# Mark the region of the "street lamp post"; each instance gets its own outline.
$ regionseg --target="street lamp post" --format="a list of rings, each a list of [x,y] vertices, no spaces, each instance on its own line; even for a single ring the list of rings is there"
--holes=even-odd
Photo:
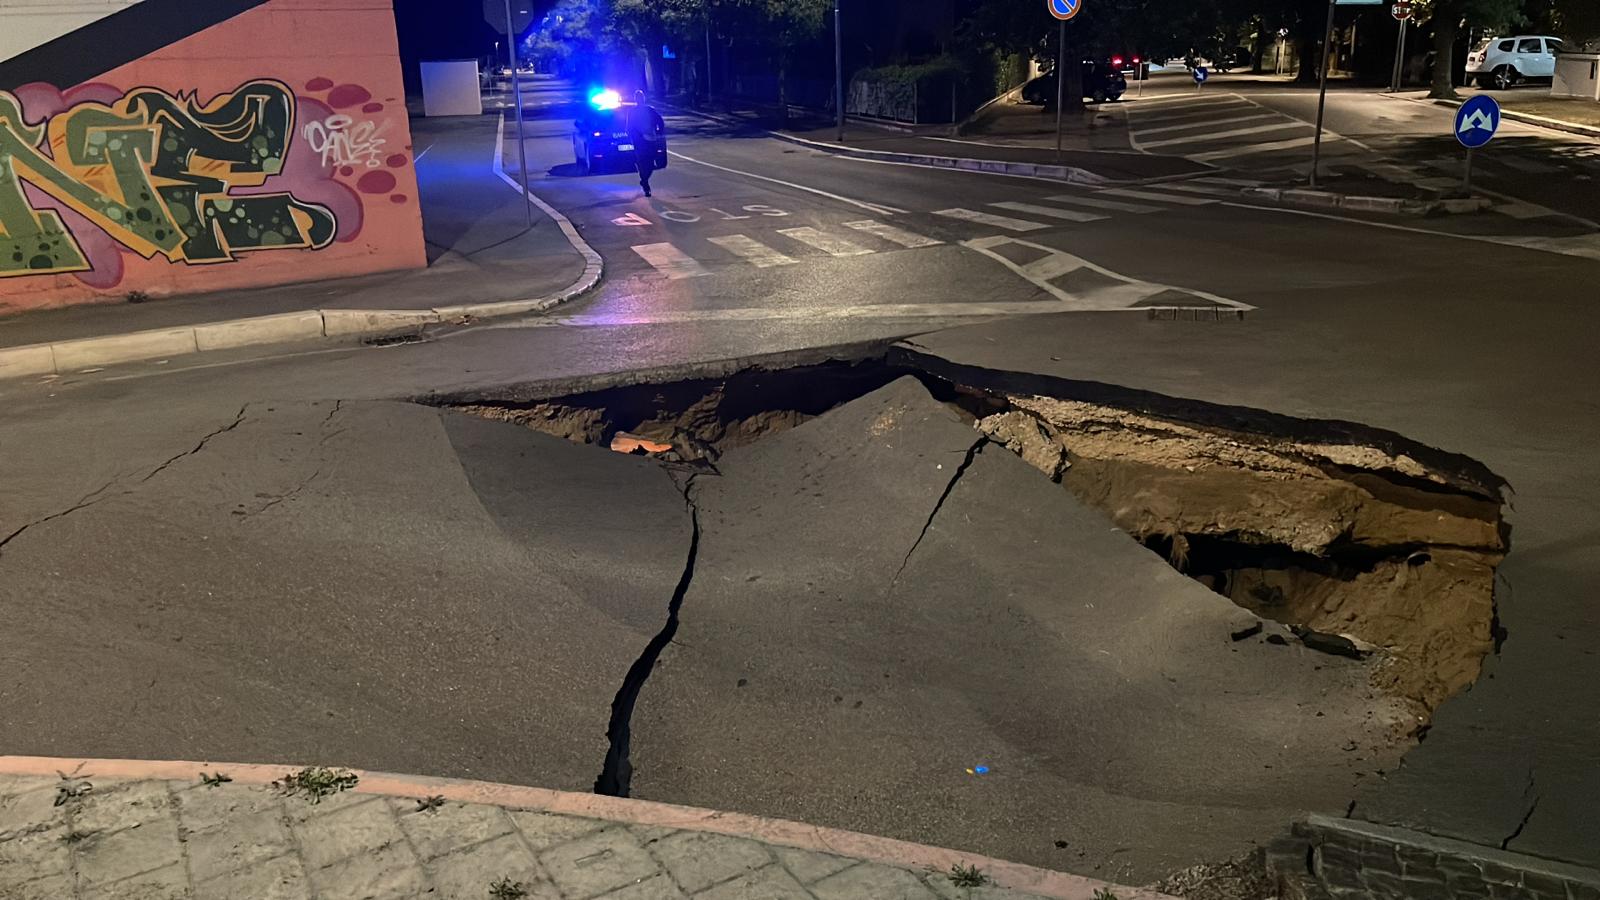
[[[842,144],[845,140],[845,112],[844,99],[845,95],[843,79],[842,56],[841,0],[834,0],[835,63],[836,73],[836,108],[837,140]]]

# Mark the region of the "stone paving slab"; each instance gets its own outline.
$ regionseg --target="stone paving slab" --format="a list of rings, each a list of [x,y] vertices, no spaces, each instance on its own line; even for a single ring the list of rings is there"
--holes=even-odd
[[[282,785],[294,767],[0,757],[0,900],[209,900],[217,897],[262,900],[597,900],[844,900],[1024,900],[1049,897],[1061,900],[1159,900],[1163,895],[952,851],[787,822],[640,801],[464,781],[354,772],[355,784],[313,795]],[[952,881],[957,864],[970,876]]]

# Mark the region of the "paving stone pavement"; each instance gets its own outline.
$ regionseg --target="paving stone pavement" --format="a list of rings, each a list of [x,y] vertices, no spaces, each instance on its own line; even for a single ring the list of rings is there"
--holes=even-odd
[[[959,887],[946,875],[700,831],[651,826],[486,805],[345,792],[313,799],[270,786],[161,780],[104,780],[87,773],[54,777],[0,775],[0,900],[381,900],[419,898],[431,900],[670,900],[693,897],[708,900],[834,900],[841,897],[880,900],[1020,900],[1038,895],[992,886]]]

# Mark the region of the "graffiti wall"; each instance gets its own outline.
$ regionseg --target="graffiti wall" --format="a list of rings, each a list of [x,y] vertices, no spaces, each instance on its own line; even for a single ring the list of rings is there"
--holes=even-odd
[[[148,0],[0,65],[0,314],[41,307],[302,281],[422,266],[424,257],[411,144],[389,0],[233,0],[239,9],[208,26],[182,14],[181,6],[217,0]],[[142,43],[159,48],[100,70],[67,71],[47,50],[71,51],[73,40],[100,47],[124,15]],[[19,80],[33,68],[75,80],[70,85]]]

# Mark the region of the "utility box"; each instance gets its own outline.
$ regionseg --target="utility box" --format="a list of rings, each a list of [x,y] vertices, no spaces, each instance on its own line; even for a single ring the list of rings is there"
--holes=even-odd
[[[1551,96],[1579,98],[1600,101],[1600,52],[1564,52],[1557,54]]]
[[[483,113],[482,94],[478,61],[473,59],[424,61],[420,63],[424,111],[425,116],[475,116]]]

